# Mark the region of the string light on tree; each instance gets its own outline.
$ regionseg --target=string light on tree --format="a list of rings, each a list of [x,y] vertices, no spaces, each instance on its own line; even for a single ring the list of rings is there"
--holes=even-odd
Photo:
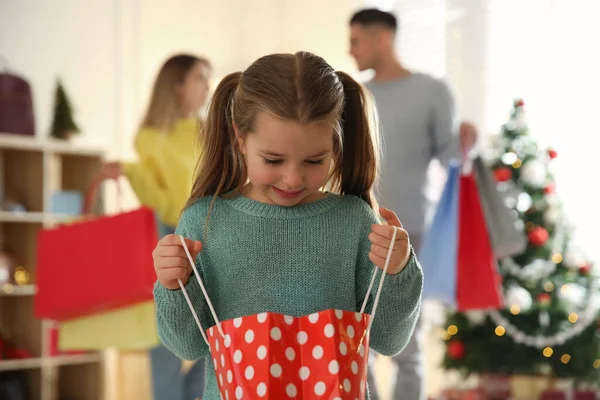
[[[550,358],[553,354],[553,349],[550,347],[545,347],[543,350],[543,355],[548,358]]]

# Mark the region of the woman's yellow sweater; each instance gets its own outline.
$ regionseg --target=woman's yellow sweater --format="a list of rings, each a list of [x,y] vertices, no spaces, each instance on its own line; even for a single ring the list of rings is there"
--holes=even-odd
[[[177,122],[171,131],[167,133],[149,128],[143,128],[139,131],[135,140],[135,148],[139,158],[138,163],[122,163],[123,170],[140,202],[156,211],[160,220],[168,226],[176,226],[182,209],[190,195],[195,167],[200,151],[198,138],[200,126],[198,119],[182,119]]]

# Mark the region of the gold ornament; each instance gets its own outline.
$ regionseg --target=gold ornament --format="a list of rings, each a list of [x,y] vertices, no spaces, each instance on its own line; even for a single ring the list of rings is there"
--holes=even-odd
[[[30,279],[30,275],[28,271],[23,267],[19,266],[15,268],[14,277],[15,283],[20,286],[28,284]]]

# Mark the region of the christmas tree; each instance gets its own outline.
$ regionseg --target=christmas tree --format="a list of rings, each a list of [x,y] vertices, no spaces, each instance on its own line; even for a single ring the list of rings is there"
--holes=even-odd
[[[57,87],[55,95],[54,114],[51,132],[50,133],[51,136],[61,139],[67,139],[72,135],[80,132],[80,130],[75,122],[73,118],[73,110],[70,101],[62,84],[59,79],[57,83]]]
[[[457,370],[467,374],[541,375],[558,378],[571,378],[578,382],[600,382],[600,269],[592,264],[572,241],[572,230],[564,214],[552,171],[552,160],[557,157],[557,152],[551,148],[542,150],[528,131],[523,100],[516,100],[509,119],[493,142],[490,155],[485,158],[493,171],[499,191],[505,196],[506,205],[520,217],[528,239],[527,249],[521,254],[498,260],[505,300],[505,310],[477,310],[464,313],[450,312],[441,333],[446,343],[446,352],[443,362],[444,369]]]

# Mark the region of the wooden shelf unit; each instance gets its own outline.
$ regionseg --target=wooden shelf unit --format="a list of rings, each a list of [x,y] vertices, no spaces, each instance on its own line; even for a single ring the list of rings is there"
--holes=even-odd
[[[105,150],[74,143],[48,138],[31,137],[0,133],[0,202],[6,199],[13,199],[27,207],[25,212],[0,211],[0,247],[9,249],[15,256],[18,264],[26,268],[30,276],[29,284],[21,286],[6,284],[0,286],[0,335],[33,353],[34,358],[24,359],[0,360],[0,376],[4,373],[19,371],[25,378],[32,400],[101,400],[105,398],[103,393],[105,378],[105,352],[94,352],[72,355],[51,355],[50,333],[54,325],[53,321],[35,319],[33,312],[33,302],[36,291],[36,265],[37,233],[41,228],[54,226],[63,217],[52,214],[51,199],[52,193],[57,190],[76,190],[84,194],[105,157]]]

